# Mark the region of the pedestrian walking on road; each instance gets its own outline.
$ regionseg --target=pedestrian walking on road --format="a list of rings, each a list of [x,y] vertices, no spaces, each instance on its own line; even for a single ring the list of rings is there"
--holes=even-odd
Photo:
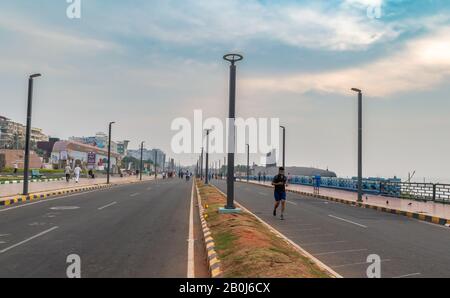
[[[74,170],[75,178],[75,182],[78,183],[79,181],[80,175],[82,170],[81,169],[79,165],[77,165]]]
[[[14,164],[14,175],[16,175],[18,171],[18,165],[16,161]]]
[[[71,171],[71,167],[68,165],[66,165],[65,169],[64,173],[65,171],[66,182],[69,182],[70,181]]]
[[[272,184],[274,187],[274,192],[275,204],[273,212],[273,216],[277,216],[277,210],[281,203],[281,220],[284,220],[284,213],[286,205],[286,198],[287,200],[286,192],[286,188],[287,178],[285,175],[285,171],[283,167],[279,167],[279,174],[275,176],[272,182]]]

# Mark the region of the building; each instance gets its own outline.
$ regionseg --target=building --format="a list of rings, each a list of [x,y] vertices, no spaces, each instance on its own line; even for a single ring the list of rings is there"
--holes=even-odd
[[[144,148],[142,153],[143,159],[144,160],[151,160],[154,164],[155,154],[156,154],[157,159],[156,164],[162,167],[163,166],[165,161],[166,155],[162,150],[158,149],[153,149],[149,150]],[[128,154],[126,155],[137,159],[140,160],[141,156],[141,152],[140,148],[135,150],[131,149],[127,152]]]
[[[76,165],[81,165],[87,169],[104,170],[107,164],[108,151],[91,145],[70,141],[59,141],[54,144],[51,156],[51,162],[55,168],[64,168],[68,163],[72,168]],[[121,155],[115,152],[111,152],[111,165],[112,173],[117,173],[118,168],[117,166],[121,160]]]
[[[50,163],[51,155],[51,154],[53,150],[54,144],[61,140],[58,138],[49,138],[49,141],[38,141],[36,146],[37,146],[38,151],[39,150],[44,162],[46,163]]]
[[[123,156],[127,156],[128,146],[130,141],[126,140],[124,141],[117,142],[117,152]]]
[[[8,168],[14,168],[14,165],[17,164],[19,168],[23,169],[24,167],[24,160],[25,152],[24,150],[6,149],[0,149],[0,155],[4,156],[5,163],[5,167]],[[42,167],[42,160],[34,151],[30,151],[30,168],[36,168],[38,169]]]
[[[26,126],[20,123],[15,122],[8,118],[0,115],[0,149],[24,149],[25,145],[26,130]],[[32,128],[31,131],[30,142],[31,140],[31,148],[35,150],[37,142],[48,141],[49,137],[43,133],[43,130],[39,128]]]
[[[101,149],[108,150],[108,144],[109,138],[108,134],[102,132],[98,132],[95,136],[81,137],[76,137],[74,136],[69,138],[69,141],[71,141],[88,145],[96,147]],[[129,141],[121,141],[119,142],[111,141],[111,152],[118,153],[126,157],[126,151],[127,153]]]

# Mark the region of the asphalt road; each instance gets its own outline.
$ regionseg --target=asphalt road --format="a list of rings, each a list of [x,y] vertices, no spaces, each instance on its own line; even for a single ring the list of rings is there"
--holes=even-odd
[[[377,254],[381,259],[381,274],[383,278],[406,277],[411,278],[450,277],[450,228],[419,221],[396,215],[351,206],[319,199],[312,199],[288,192],[287,210],[284,221],[273,217],[273,189],[251,184],[235,183],[235,196],[237,201],[324,263],[344,277],[367,277],[366,273],[368,266],[367,257],[372,254]],[[212,183],[218,186],[226,194],[226,181],[213,180]]]
[[[0,277],[66,277],[66,270],[69,265],[66,261],[68,255],[75,254],[81,258],[81,277],[187,277],[189,221],[192,184],[178,179],[152,181],[130,185],[119,186],[109,189],[44,200],[0,209]],[[194,246],[196,275],[202,277],[207,274],[205,261],[201,255],[203,250],[201,241],[196,241]],[[194,217],[197,228],[194,232],[195,236],[199,233],[198,213]]]

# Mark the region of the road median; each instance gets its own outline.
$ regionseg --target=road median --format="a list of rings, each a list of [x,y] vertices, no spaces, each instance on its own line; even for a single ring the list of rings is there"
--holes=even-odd
[[[210,185],[204,185],[200,180],[196,184],[202,223],[205,233],[205,244],[209,255],[213,255],[214,266],[219,274],[211,277],[240,278],[327,278],[335,276],[319,265],[300,250],[271,229],[258,218],[246,209],[241,214],[219,214],[218,209],[226,204],[226,198],[218,189]]]

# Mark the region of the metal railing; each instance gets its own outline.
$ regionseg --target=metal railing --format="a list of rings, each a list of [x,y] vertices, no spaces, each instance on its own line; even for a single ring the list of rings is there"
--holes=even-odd
[[[450,204],[450,184],[418,183],[410,182],[412,183],[389,180],[379,181],[372,179],[363,180],[363,193],[406,199],[428,201]],[[338,189],[350,191],[356,191],[357,189],[356,179],[334,178],[321,178],[320,187]],[[288,183],[302,185],[313,186],[313,177],[299,176],[293,176]],[[267,176],[265,181],[271,181],[273,177],[271,176]],[[250,179],[254,180],[258,180],[257,176],[251,176]]]
[[[407,199],[440,202],[441,203],[450,203],[450,185],[446,184],[420,183],[394,182],[380,182],[380,194],[382,195]]]

